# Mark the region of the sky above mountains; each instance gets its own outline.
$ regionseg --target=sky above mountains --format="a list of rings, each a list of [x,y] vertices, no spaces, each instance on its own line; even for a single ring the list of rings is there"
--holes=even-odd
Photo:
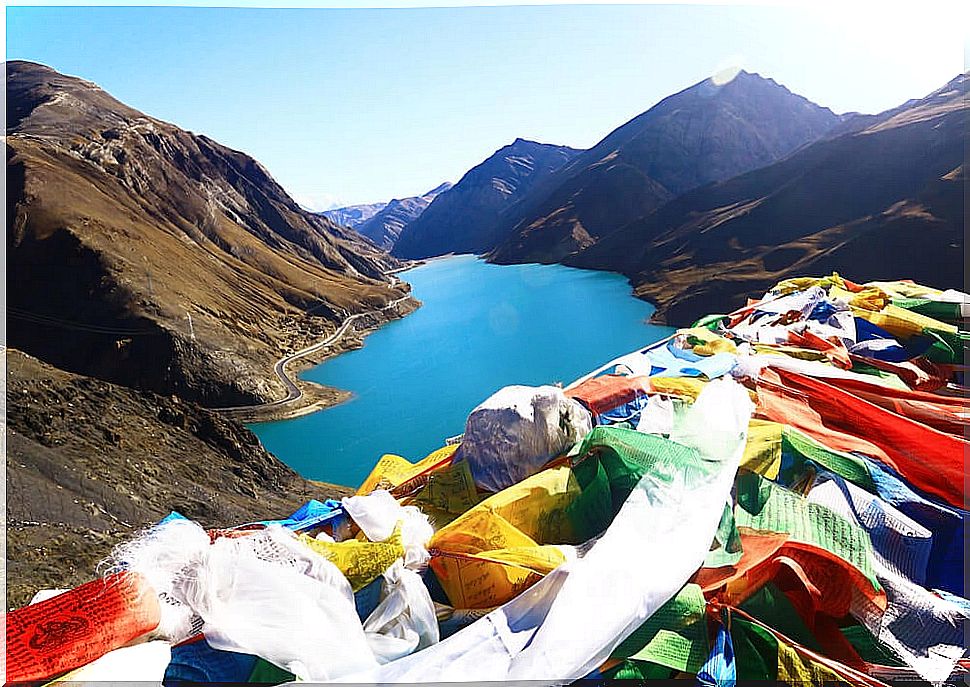
[[[924,95],[965,70],[965,15],[949,3],[888,6],[848,3],[849,7],[650,5],[568,5],[383,9],[266,9],[166,7],[7,7],[7,59],[29,59],[92,81],[135,108],[244,151],[261,161],[299,202],[314,209],[417,195],[445,180],[456,181],[468,169],[517,137],[585,148],[661,99],[722,70],[739,67],[767,76],[833,111],[877,112]]]

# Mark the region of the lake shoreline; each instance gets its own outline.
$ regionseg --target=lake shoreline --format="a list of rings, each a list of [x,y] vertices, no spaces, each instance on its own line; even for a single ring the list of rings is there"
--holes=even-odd
[[[497,389],[512,384],[538,385],[572,381],[609,359],[644,346],[668,333],[649,321],[654,305],[635,297],[625,276],[607,271],[538,264],[497,265],[472,254],[432,258],[403,276],[412,286],[412,296],[425,304],[411,315],[391,322],[370,322],[366,333],[350,332],[340,348],[300,360],[300,386],[320,394],[314,402],[250,425],[265,447],[306,478],[354,485],[366,476],[362,470],[387,452],[418,460],[463,429],[468,412]],[[365,349],[361,350],[363,336],[369,337]]]
[[[411,314],[422,306],[421,302],[412,298],[415,306],[398,317],[392,317],[357,328],[347,333],[331,347],[294,359],[289,366],[293,381],[303,392],[300,398],[284,405],[274,406],[269,404],[252,410],[233,414],[232,419],[250,425],[294,419],[320,411],[330,409],[353,400],[356,396],[353,392],[333,386],[322,384],[302,378],[301,374],[343,354],[358,350],[364,346],[364,339],[388,324]],[[637,293],[633,280],[623,273],[592,268],[577,267],[555,263],[491,263],[484,254],[464,253],[449,253],[411,261],[403,267],[386,272],[390,275],[397,275],[410,270],[464,256],[470,256],[486,264],[507,267],[518,265],[555,265],[581,271],[614,274],[626,278],[631,290],[631,296],[652,306],[655,310],[642,322],[647,325],[669,326],[656,303],[645,296]]]
[[[332,408],[354,400],[355,394],[351,391],[303,379],[300,374],[338,356],[362,348],[364,344],[364,338],[391,322],[411,314],[423,304],[413,298],[416,306],[399,317],[384,320],[347,333],[323,355],[311,353],[294,360],[290,365],[293,380],[303,391],[302,397],[285,406],[267,406],[240,414],[233,418],[247,425],[289,420]],[[517,265],[547,265],[552,264],[576,270],[614,274],[625,277],[631,288],[631,296],[652,306],[656,309],[642,322],[647,325],[669,326],[653,301],[636,293],[632,279],[621,273],[608,270],[568,266],[560,263],[494,263],[489,261],[484,254],[464,253],[450,253],[411,261],[407,266],[386,272],[390,275],[395,275],[430,264],[446,261],[457,257],[470,256],[487,264],[505,267]]]
[[[395,306],[395,315],[387,315],[381,311],[375,311],[362,318],[363,323],[346,332],[330,345],[292,359],[287,366],[289,376],[302,393],[299,397],[289,402],[278,404],[269,403],[242,410],[220,411],[223,415],[243,424],[247,425],[281,421],[300,417],[348,402],[355,396],[351,391],[303,379],[300,374],[342,354],[363,348],[365,338],[387,324],[408,316],[420,308],[423,303],[412,297]]]

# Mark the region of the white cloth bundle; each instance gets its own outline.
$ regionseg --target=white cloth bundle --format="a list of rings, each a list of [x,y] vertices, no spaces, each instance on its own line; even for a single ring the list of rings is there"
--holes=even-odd
[[[518,482],[535,473],[549,460],[566,451],[585,436],[592,428],[592,420],[588,411],[577,402],[565,396],[562,390],[553,386],[508,386],[499,390],[474,409],[469,416],[461,445],[454,459],[467,461],[476,485],[485,490],[495,492]]]

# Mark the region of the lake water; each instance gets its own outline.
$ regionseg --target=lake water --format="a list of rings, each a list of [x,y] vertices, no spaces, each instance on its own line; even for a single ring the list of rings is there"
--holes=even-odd
[[[655,308],[633,297],[627,280],[620,275],[549,265],[494,266],[470,255],[436,260],[401,274],[423,305],[417,311],[366,336],[364,348],[337,356],[301,374],[305,379],[351,391],[355,396],[347,403],[295,419],[250,426],[268,450],[307,478],[351,486],[359,485],[382,454],[391,452],[415,461],[442,445],[445,438],[462,433],[468,412],[495,391],[508,384],[540,385],[563,381],[565,385],[611,359],[668,335],[672,329],[645,323]]]

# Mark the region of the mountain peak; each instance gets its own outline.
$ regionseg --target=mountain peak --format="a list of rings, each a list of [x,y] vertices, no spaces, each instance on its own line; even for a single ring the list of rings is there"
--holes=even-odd
[[[51,95],[53,91],[69,91],[76,95],[87,92],[96,97],[104,98],[117,105],[129,109],[125,105],[111,96],[97,83],[75,76],[64,74],[45,64],[26,60],[7,60],[6,65],[8,88],[15,88],[19,93],[29,89],[36,89],[41,88],[44,95]]]
[[[422,195],[422,197],[436,196],[448,190],[452,187],[452,183],[447,181],[440,184],[433,189]]]
[[[515,150],[522,150],[524,149],[529,150],[548,145],[527,139],[517,137],[512,143],[504,147],[504,149]]]
[[[735,67],[729,67],[719,70],[707,79],[697,84],[708,82],[717,86],[723,86],[734,81],[739,80],[743,81],[753,77],[757,79],[763,78],[758,74],[749,72],[743,69]]]
[[[699,92],[703,95],[720,95],[724,97],[734,97],[745,93],[756,94],[762,97],[792,97],[808,101],[771,77],[764,76],[757,72],[751,72],[741,69],[733,73],[728,70],[724,70],[702,81],[697,83],[672,97]]]
[[[511,143],[495,152],[508,151],[518,152],[525,151],[529,152],[542,151],[569,150],[579,153],[579,150],[572,148],[551,143],[546,143],[518,137]]]
[[[106,115],[118,118],[148,118],[142,113],[127,106],[114,98],[95,83],[73,76],[62,74],[47,65],[23,60],[11,60],[6,62],[8,112],[7,117],[7,133],[15,130],[27,117],[31,116],[34,128],[43,128],[46,123],[56,128],[67,122],[82,129],[87,128]],[[45,110],[44,116],[32,116],[36,110]]]
[[[721,181],[776,161],[824,135],[841,120],[829,110],[812,103],[771,79],[744,70],[719,73],[668,97],[620,127],[558,171],[553,179],[506,216],[505,233],[509,240],[491,256],[499,262],[554,261],[651,212],[674,197],[704,184]]]
[[[943,86],[929,94],[925,99],[936,98],[943,96],[948,96],[958,94],[966,95],[970,86],[970,71],[958,75]]]
[[[419,196],[396,198],[377,210],[368,218],[354,223],[353,227],[356,231],[370,240],[380,248],[389,251],[393,248],[405,226],[417,219],[434,200],[437,196],[451,188],[451,182],[444,182],[433,189]]]
[[[392,251],[394,255],[410,258],[421,258],[453,252],[482,252],[494,246],[498,240],[495,233],[501,214],[526,194],[534,185],[565,165],[580,152],[569,148],[517,138],[511,144],[503,147],[467,172],[448,192],[438,196],[424,212],[405,227]]]

